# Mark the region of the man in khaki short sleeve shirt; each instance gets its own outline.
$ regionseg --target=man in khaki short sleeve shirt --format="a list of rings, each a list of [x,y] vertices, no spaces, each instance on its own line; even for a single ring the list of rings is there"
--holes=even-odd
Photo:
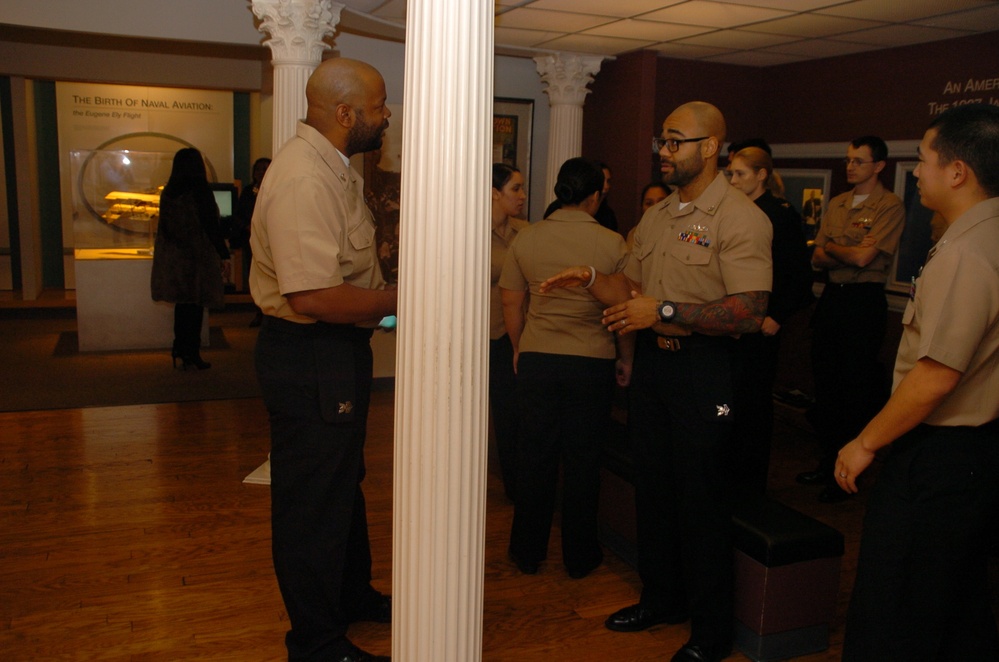
[[[372,217],[363,200],[363,181],[349,165],[349,156],[379,148],[390,115],[382,76],[368,64],[336,57],[319,65],[306,84],[308,111],[295,136],[276,155],[261,186],[252,221],[251,293],[264,315],[255,352],[256,371],[270,419],[271,453],[272,550],[276,575],[291,627],[285,638],[289,660],[332,660],[336,662],[372,662],[389,658],[370,654],[354,646],[345,634],[353,621],[390,622],[391,600],[371,586],[371,558],[362,482],[364,475],[363,450],[372,376],[371,334],[381,317],[396,313],[396,291],[386,289],[377,258]]]
[[[633,250],[622,274],[596,273],[590,291],[607,306],[603,322],[610,331],[621,334],[637,333],[629,399],[629,426],[634,459],[638,540],[638,566],[643,585],[640,601],[609,616],[605,626],[619,632],[637,632],[662,623],[680,623],[690,618],[691,640],[671,657],[674,662],[717,662],[731,653],[733,629],[732,519],[731,477],[734,350],[734,336],[758,331],[765,315],[772,278],[771,248],[772,226],[761,210],[718,171],[719,152],[725,136],[725,121],[717,108],[701,101],[679,106],[663,123],[662,137],[656,141],[664,183],[676,187],[669,197],[646,212],[636,232]],[[589,284],[593,270],[586,265],[567,270],[543,284],[541,290]]]
[[[847,148],[846,169],[848,182],[854,185],[852,189],[831,199],[816,237],[812,266],[827,273],[827,281],[812,318],[812,360],[815,389],[815,404],[807,413],[819,439],[822,453],[817,469],[797,475],[797,481],[803,484],[824,486],[818,500],[831,503],[841,501],[850,496],[837,487],[832,474],[836,453],[882,405],[888,396],[888,374],[879,357],[886,331],[887,303],[884,288],[904,225],[904,209],[900,199],[883,187],[878,178],[886,165],[887,145],[875,135],[855,139]]]
[[[999,274],[999,106],[976,104],[955,107],[934,119],[919,145],[920,162],[915,171],[922,204],[940,214],[949,226],[929,254],[920,275],[914,279],[903,319],[903,334],[896,359],[893,392],[887,404],[839,454],[834,470],[839,486],[851,494],[858,490],[858,476],[868,468],[878,450],[892,445],[867,503],[856,579],[847,618],[843,658],[846,662],[896,660],[999,660],[999,635],[990,603],[987,558],[995,548],[999,518]]]

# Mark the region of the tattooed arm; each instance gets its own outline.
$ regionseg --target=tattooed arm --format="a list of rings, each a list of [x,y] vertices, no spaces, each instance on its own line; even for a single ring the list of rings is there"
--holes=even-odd
[[[735,335],[759,331],[767,310],[769,291],[755,291],[729,295],[717,300],[703,304],[697,304],[677,302],[676,316],[670,324],[663,324],[659,319],[656,300],[633,291],[631,300],[604,310],[603,323],[610,331],[623,334],[650,327],[660,335],[683,336],[694,332],[706,335]]]
[[[730,295],[718,300],[704,304],[690,304],[678,303],[674,323],[687,328],[691,331],[707,335],[734,335],[759,331],[766,314],[770,292],[762,291],[755,291]]]

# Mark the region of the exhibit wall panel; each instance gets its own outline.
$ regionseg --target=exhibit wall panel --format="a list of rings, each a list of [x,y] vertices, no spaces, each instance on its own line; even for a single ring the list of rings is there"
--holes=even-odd
[[[73,248],[73,185],[70,164],[70,152],[85,150],[127,150],[174,153],[181,148],[192,146],[200,150],[207,160],[209,181],[233,182],[234,119],[233,92],[66,82],[57,82],[56,86],[63,246]],[[66,288],[74,288],[70,275],[73,271],[67,269]]]

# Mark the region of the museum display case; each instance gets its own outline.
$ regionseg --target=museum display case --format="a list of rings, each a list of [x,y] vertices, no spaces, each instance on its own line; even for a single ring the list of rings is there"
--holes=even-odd
[[[173,153],[95,150],[70,152],[76,300],[79,345],[80,351],[102,351],[169,348],[173,340],[173,305],[152,301],[150,286],[153,249],[159,218],[159,198],[172,169]],[[208,318],[206,314],[202,332],[203,345],[208,343]]]
[[[159,215],[159,200],[160,194],[169,177],[174,153],[124,150],[81,150],[70,152],[70,161],[73,207],[72,211],[75,259],[131,259],[151,257]]]

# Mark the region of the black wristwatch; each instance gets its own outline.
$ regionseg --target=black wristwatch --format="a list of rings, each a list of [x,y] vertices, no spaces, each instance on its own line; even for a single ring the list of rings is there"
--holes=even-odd
[[[657,309],[660,319],[664,323],[668,323],[672,322],[677,312],[675,303],[670,301],[662,301],[658,303]]]

